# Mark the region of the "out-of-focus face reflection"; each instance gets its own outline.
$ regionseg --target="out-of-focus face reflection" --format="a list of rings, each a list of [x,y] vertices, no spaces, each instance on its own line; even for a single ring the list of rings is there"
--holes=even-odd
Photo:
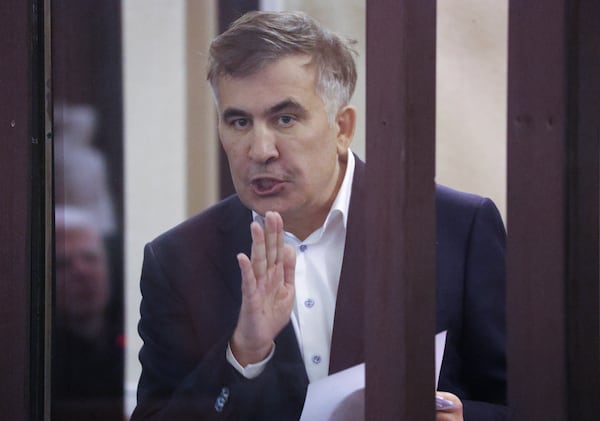
[[[71,326],[80,323],[84,324],[102,317],[109,298],[109,290],[107,261],[102,240],[98,232],[94,228],[81,226],[75,227],[56,226],[56,308],[59,319]]]
[[[122,419],[123,371],[123,339],[119,339],[122,327],[107,312],[111,295],[111,286],[113,281],[109,279],[110,272],[105,239],[100,229],[101,223],[94,213],[84,208],[72,206],[56,206],[55,211],[56,254],[55,277],[55,306],[56,322],[53,337],[52,382],[53,404],[52,419],[57,421],[93,419],[100,420],[113,420]]]

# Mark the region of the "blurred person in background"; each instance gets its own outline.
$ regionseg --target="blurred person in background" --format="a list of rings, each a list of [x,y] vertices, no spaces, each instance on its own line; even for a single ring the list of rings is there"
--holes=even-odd
[[[105,420],[122,418],[123,372],[123,350],[124,342],[121,325],[112,320],[110,311],[111,293],[110,271],[104,241],[96,219],[88,212],[77,207],[59,206],[55,210],[56,250],[55,281],[55,324],[52,366],[52,391],[54,398],[53,419],[90,419]]]

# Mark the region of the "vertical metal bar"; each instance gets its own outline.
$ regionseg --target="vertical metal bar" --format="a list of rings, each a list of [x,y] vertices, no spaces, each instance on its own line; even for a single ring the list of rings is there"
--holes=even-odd
[[[508,311],[509,401],[513,420],[545,419],[549,416],[556,420],[580,420],[597,419],[600,389],[598,304],[598,156],[598,73],[598,2],[549,0],[541,7],[533,2],[511,1],[509,12],[508,155],[508,265],[507,295]]]
[[[566,302],[566,337],[568,420],[600,419],[600,326],[599,217],[600,101],[600,4],[597,0],[568,1],[568,54],[566,58],[568,69],[568,114],[566,184],[567,190],[567,221]]]
[[[421,420],[434,419],[434,352],[433,341],[435,326],[434,280],[435,276],[434,186],[435,110],[435,32],[436,1],[403,0],[367,2],[367,220],[367,252],[366,337],[366,413],[369,420]]]

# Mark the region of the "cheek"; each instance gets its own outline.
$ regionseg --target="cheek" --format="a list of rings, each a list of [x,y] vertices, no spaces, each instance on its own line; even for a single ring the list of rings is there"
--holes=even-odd
[[[239,165],[239,164],[243,157],[243,150],[242,141],[237,141],[227,140],[225,141],[221,141],[221,144],[229,162],[230,166]]]
[[[309,165],[319,172],[328,172],[338,159],[337,145],[331,140],[324,144],[322,140],[318,140],[312,143],[312,146],[308,152],[309,156],[308,157]]]
[[[231,153],[227,153],[227,157],[230,171],[232,178],[236,179],[242,177],[244,170],[245,165],[244,161],[240,156],[230,152]]]

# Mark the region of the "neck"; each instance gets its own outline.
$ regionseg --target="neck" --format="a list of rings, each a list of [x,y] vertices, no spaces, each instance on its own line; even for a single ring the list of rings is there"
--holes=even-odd
[[[347,161],[340,161],[340,165],[338,174],[335,185],[332,192],[323,206],[310,213],[310,218],[305,213],[297,215],[282,215],[284,222],[284,229],[297,237],[301,241],[303,241],[312,233],[323,225],[338,195],[345,176],[347,165]]]
[[[332,202],[329,206],[326,211],[319,215],[315,215],[310,219],[315,222],[309,224],[305,218],[300,217],[299,223],[295,225],[294,221],[288,222],[287,221],[292,218],[284,218],[284,227],[285,231],[291,233],[301,241],[303,241],[312,233],[324,224],[328,214],[331,207]]]

